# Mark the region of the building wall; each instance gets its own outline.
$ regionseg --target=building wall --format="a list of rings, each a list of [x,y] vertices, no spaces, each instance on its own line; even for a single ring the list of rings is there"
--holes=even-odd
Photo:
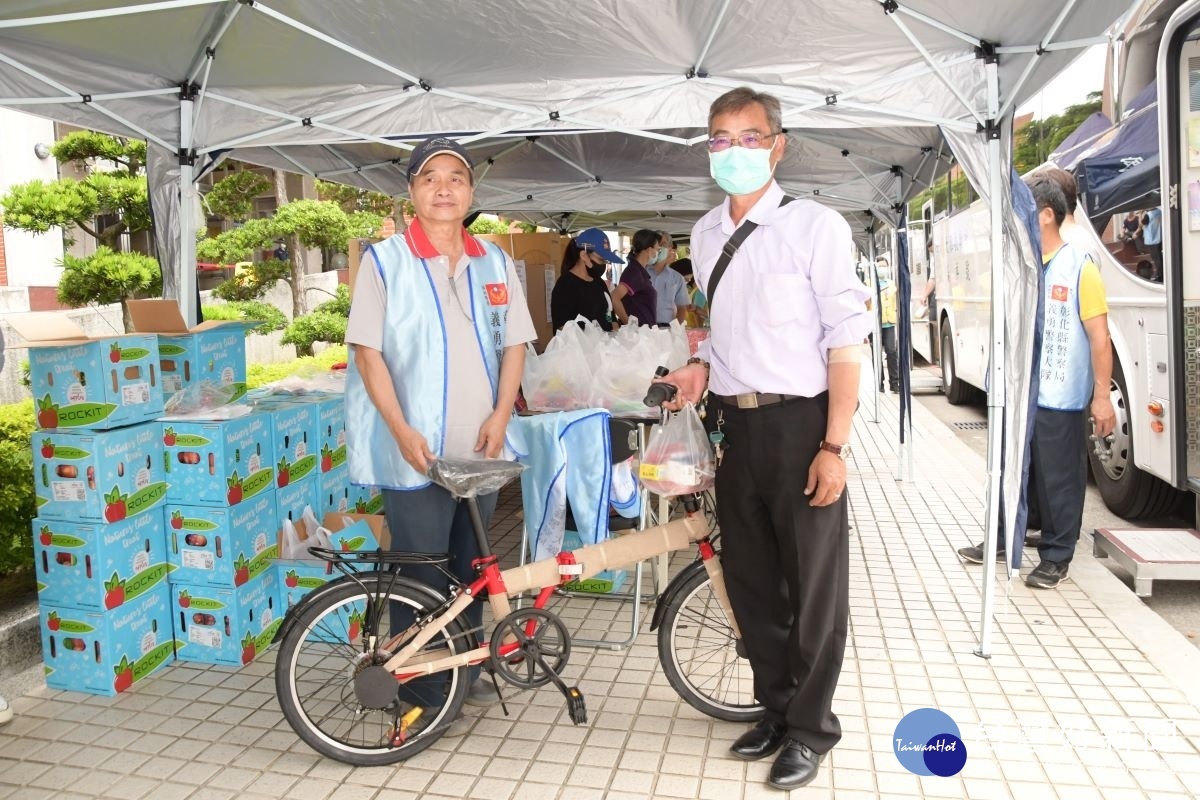
[[[10,187],[37,179],[48,183],[57,179],[57,163],[51,156],[40,160],[34,153],[35,144],[52,145],[55,139],[54,122],[0,107],[0,194],[7,193]],[[5,227],[2,233],[3,241],[0,245],[0,286],[26,287],[33,286],[56,286],[62,271],[58,264],[63,255],[62,234],[57,228],[45,234],[36,235]]]

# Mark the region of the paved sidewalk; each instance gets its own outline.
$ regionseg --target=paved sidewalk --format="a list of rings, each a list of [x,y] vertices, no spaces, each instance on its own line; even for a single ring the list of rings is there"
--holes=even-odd
[[[894,398],[881,401],[882,421],[872,422],[867,396],[857,423],[850,492],[852,514],[851,635],[835,705],[846,733],[811,787],[791,793],[796,798],[919,797],[984,798],[1177,798],[1200,796],[1200,654],[1090,557],[1090,542],[1082,539],[1070,579],[1056,591],[1038,592],[1017,581],[1000,582],[992,659],[973,656],[980,613],[982,568],[960,565],[954,550],[979,538],[985,468],[946,427],[917,407],[916,480],[896,483]],[[769,766],[730,758],[726,748],[744,727],[703,717],[676,697],[658,667],[655,638],[645,620],[635,646],[621,652],[577,648],[566,671],[588,698],[589,724],[573,727],[554,688],[510,694],[508,719],[497,706],[478,716],[466,738],[446,738],[399,767],[356,769],[317,756],[297,740],[279,713],[273,687],[274,650],[243,670],[176,664],[115,699],[41,690],[13,701],[19,717],[0,731],[0,798],[147,798],[349,800],[416,798],[737,798],[782,797],[763,783]],[[892,736],[903,714],[924,706],[940,708],[957,722],[969,754],[964,771],[954,778],[918,777],[905,771],[893,753]],[[571,624],[622,632],[627,606],[572,598],[555,607]],[[518,495],[505,492],[492,534],[506,563],[514,563],[521,522]],[[672,561],[676,570],[691,558],[682,553]]]

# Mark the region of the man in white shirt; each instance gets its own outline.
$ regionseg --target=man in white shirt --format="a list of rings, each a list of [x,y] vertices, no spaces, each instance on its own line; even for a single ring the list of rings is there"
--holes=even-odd
[[[465,583],[476,577],[472,561],[480,557],[467,507],[427,477],[427,469],[435,458],[494,458],[502,454],[523,369],[525,344],[537,337],[512,260],[495,246],[476,239],[462,227],[473,198],[473,165],[467,151],[451,139],[434,136],[412,152],[407,175],[416,218],[405,231],[371,247],[358,269],[345,339],[353,357],[346,391],[348,456],[352,482],[382,488],[393,550],[451,555],[447,568]],[[445,701],[439,685],[445,674],[426,681],[414,680],[400,686],[400,700],[429,708]],[[404,574],[446,593],[448,580],[437,567],[404,565]],[[481,706],[499,699],[490,684],[476,678],[466,701]],[[476,498],[485,529],[496,506],[496,492]],[[482,604],[475,603],[465,612],[474,629],[482,625]],[[392,627],[396,629],[401,609],[392,608]]]
[[[648,266],[652,284],[655,288],[657,301],[656,321],[659,326],[667,326],[673,321],[685,322],[690,303],[685,280],[681,274],[669,267],[675,260],[676,252],[670,235],[664,231],[658,231],[660,237],[660,248],[655,258]]]
[[[741,87],[718,97],[709,112],[710,171],[729,198],[694,225],[691,240],[694,275],[709,304],[711,334],[691,364],[662,379],[678,386],[681,401],[697,402],[708,386],[707,423],[724,434],[722,454],[716,477],[717,512],[722,534],[722,560],[729,594],[754,674],[755,695],[766,709],[765,718],[735,741],[731,752],[750,761],[779,752],[767,779],[774,788],[794,789],[815,779],[821,758],[839,741],[842,727],[830,707],[841,669],[848,624],[848,508],[844,495],[852,416],[856,407],[863,341],[872,328],[867,288],[855,278],[850,228],[838,213],[807,199],[788,202],[772,175],[784,151],[779,100]],[[757,223],[715,286],[714,271],[727,241],[745,220]]]

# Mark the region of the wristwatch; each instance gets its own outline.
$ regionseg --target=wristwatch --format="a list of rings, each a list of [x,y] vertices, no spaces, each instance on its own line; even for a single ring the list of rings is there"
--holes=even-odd
[[[851,447],[848,443],[839,445],[822,440],[819,446],[820,449],[831,453],[839,457],[844,461],[847,460],[851,452]]]

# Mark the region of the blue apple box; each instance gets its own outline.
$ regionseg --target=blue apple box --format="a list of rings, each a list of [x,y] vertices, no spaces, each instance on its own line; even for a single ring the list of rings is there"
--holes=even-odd
[[[166,583],[171,566],[167,561],[164,541],[162,509],[156,506],[151,512],[127,518],[117,523],[73,523],[37,518],[32,522],[39,602],[87,610],[112,610],[126,604]]]
[[[331,512],[345,513],[376,514],[382,513],[384,505],[382,493],[378,488],[351,484],[349,480],[348,466],[344,464],[328,472],[319,473],[319,515]]]
[[[165,420],[161,423],[160,437],[165,448],[166,479],[170,485],[166,495],[169,503],[223,507],[236,505],[271,489],[274,484],[272,419],[268,414],[252,413],[235,419],[215,421]]]
[[[162,583],[129,602],[107,611],[84,610],[44,603],[40,607],[40,624],[46,683],[50,688],[112,696],[125,691],[175,659],[175,641],[171,618],[168,586]]]
[[[204,381],[231,388],[229,402],[235,402],[246,394],[246,352],[245,339],[248,329],[258,324],[238,321],[206,321],[189,328],[184,321],[176,301],[164,299],[127,300],[129,312],[134,331],[158,334],[160,367],[164,396],[168,399],[175,393]]]
[[[319,464],[318,460],[317,433],[319,414],[318,407],[310,403],[298,402],[289,395],[270,395],[253,403],[256,412],[271,416],[274,442],[273,457],[277,487],[281,488],[291,483],[316,476]]]
[[[109,431],[36,431],[32,437],[35,495],[38,517],[69,522],[115,522],[160,508],[168,493],[164,472],[161,435],[158,424],[151,422]]]
[[[179,645],[177,654],[178,660],[237,666],[248,664],[269,647],[283,619],[284,613],[279,607],[276,569],[266,569],[262,574],[235,588],[182,584],[171,584],[172,617]]]
[[[276,499],[274,490],[267,490],[232,507],[222,508],[168,504],[164,510],[166,530],[166,556],[172,567],[171,579],[173,583],[219,586],[232,588],[246,583],[268,570],[278,554],[276,543]]]
[[[59,429],[106,430],[155,419],[162,414],[164,402],[158,364],[158,340],[154,334],[136,334],[90,337],[63,311],[8,315],[7,320],[26,340],[29,350],[30,385],[34,398],[37,429]]]

